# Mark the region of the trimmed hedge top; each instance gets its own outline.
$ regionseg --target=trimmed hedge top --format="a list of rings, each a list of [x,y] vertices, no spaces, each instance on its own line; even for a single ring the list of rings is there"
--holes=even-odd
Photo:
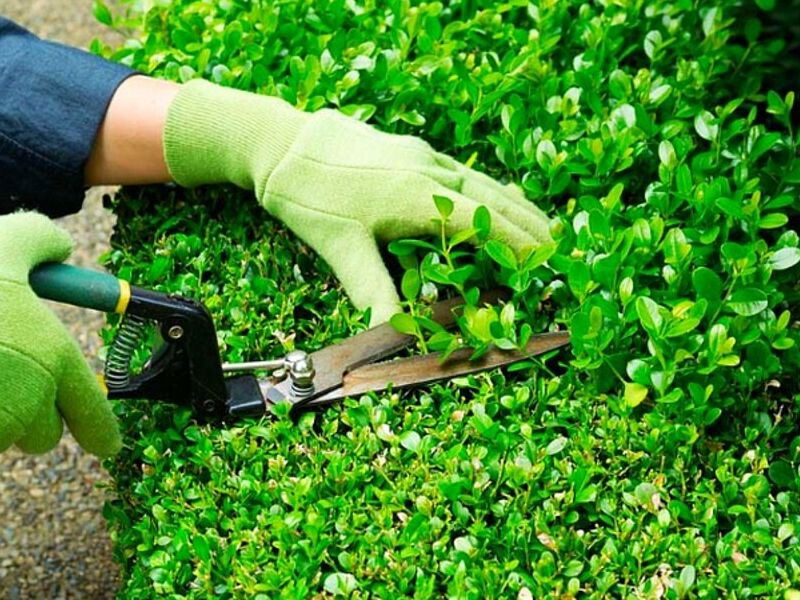
[[[514,292],[513,311],[507,311],[496,340],[555,323],[572,331],[573,348],[506,374],[491,372],[412,392],[366,395],[294,423],[284,416],[227,428],[197,426],[186,410],[138,402],[118,407],[128,446],[110,466],[118,496],[106,509],[125,579],[121,594],[125,598],[170,597],[536,597],[795,597],[800,583],[797,399],[797,273],[800,239],[793,229],[800,178],[793,91],[800,65],[796,32],[800,1],[723,0],[705,8],[688,1],[566,2],[188,1],[144,3],[126,0],[127,15],[114,17],[96,1],[97,18],[132,33],[123,47],[94,49],[146,72],[181,82],[199,76],[230,86],[281,96],[307,111],[333,105],[384,130],[418,134],[438,148],[498,178],[519,183],[532,201],[553,215],[554,246],[526,266],[504,258],[496,247],[458,253],[457,264],[480,264]],[[127,189],[112,206],[120,218],[107,265],[138,284],[182,293],[204,301],[218,322],[222,352],[231,360],[274,356],[297,345],[311,351],[366,326],[335,285],[326,266],[259,208],[249,194],[220,186],[191,191],[161,188]],[[399,265],[445,292],[447,275],[431,267],[441,247]]]

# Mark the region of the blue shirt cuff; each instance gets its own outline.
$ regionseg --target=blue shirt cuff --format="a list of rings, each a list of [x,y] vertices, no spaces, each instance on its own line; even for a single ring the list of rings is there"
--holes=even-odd
[[[129,68],[103,59],[81,50],[40,39],[13,22],[0,17],[0,145],[0,214],[23,208],[37,210],[52,217],[78,212],[82,204],[85,190],[83,170],[113,94],[121,83],[136,72]]]

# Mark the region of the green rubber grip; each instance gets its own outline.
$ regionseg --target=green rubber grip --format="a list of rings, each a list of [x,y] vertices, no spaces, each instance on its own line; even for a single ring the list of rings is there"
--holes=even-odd
[[[127,300],[130,294],[128,284],[109,274],[58,263],[50,263],[39,266],[30,273],[29,282],[34,292],[41,298],[104,312],[124,312],[127,305]]]

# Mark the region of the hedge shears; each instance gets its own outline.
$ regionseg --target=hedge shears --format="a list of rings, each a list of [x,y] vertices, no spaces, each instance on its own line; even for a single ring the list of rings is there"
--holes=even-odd
[[[109,274],[58,263],[42,265],[30,274],[30,284],[38,297],[91,309],[122,314],[122,319],[106,356],[104,382],[110,399],[135,398],[169,402],[189,406],[199,420],[225,420],[269,414],[274,405],[289,402],[292,412],[324,406],[344,398],[389,388],[398,389],[465,375],[506,365],[562,347],[569,343],[569,333],[564,331],[545,333],[531,338],[524,352],[492,349],[476,360],[470,360],[471,348],[457,350],[444,360],[438,353],[391,359],[396,354],[414,343],[415,337],[399,333],[388,324],[374,327],[335,344],[310,353],[295,349],[279,359],[241,363],[222,363],[214,323],[207,309],[200,302],[181,296],[142,289]],[[132,361],[149,323],[154,323],[162,340],[142,369],[134,374],[131,369]],[[446,328],[454,325],[458,301],[453,299],[434,304],[431,318]]]

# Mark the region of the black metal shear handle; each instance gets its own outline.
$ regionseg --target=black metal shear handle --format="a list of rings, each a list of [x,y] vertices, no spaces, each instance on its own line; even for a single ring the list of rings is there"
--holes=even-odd
[[[108,274],[78,268],[61,264],[47,264],[31,272],[30,282],[33,289],[40,297],[92,309],[123,314],[123,319],[115,339],[110,348],[106,365],[106,383],[109,399],[140,398],[163,401],[191,406],[196,417],[207,420],[220,420],[230,415],[230,395],[223,373],[214,324],[206,308],[200,303],[180,296],[155,292],[133,286]],[[130,362],[148,320],[155,322],[164,344],[154,353],[143,370],[135,375],[130,375]]]

